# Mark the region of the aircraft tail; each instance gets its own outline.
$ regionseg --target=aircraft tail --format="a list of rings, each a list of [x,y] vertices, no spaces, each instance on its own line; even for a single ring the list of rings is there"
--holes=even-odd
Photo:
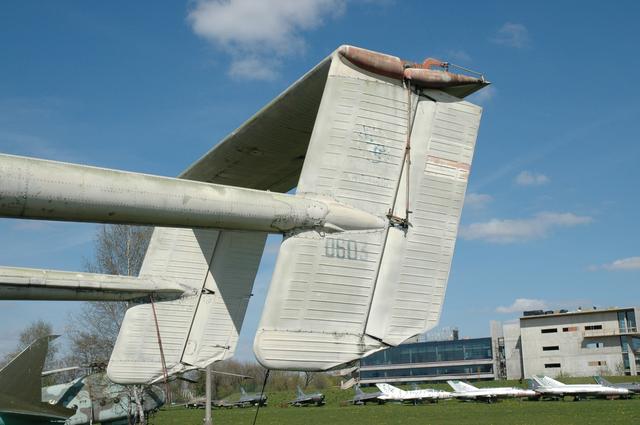
[[[361,389],[359,385],[355,385],[354,387],[354,391],[356,395],[363,395],[364,393]]]
[[[457,380],[449,380],[451,381],[447,381],[448,385],[455,391],[457,392],[461,392],[477,390],[477,387],[475,387],[467,383]]]
[[[558,381],[551,378],[547,376],[542,377],[542,381],[545,386],[554,387],[560,387],[566,385],[563,383]]]
[[[297,187],[297,194],[312,199],[320,199],[344,207],[345,216],[373,216],[383,220],[381,225],[363,230],[336,229],[334,233],[325,233],[312,229],[286,233],[280,249],[254,344],[254,351],[259,362],[267,368],[317,371],[338,368],[373,352],[402,342],[435,326],[438,322],[446,288],[482,108],[438,90],[407,88],[400,79],[394,81],[362,67],[362,61],[352,62],[354,52],[367,58],[378,58],[402,65],[398,58],[345,46],[334,52]]]
[[[299,385],[296,387],[297,391],[297,396],[300,397],[304,397],[306,395],[302,390]]]
[[[247,393],[245,389],[243,389],[245,388],[241,386],[240,388],[240,392],[242,396],[247,395]]]
[[[535,390],[541,387],[540,383],[536,380],[532,378],[527,380],[528,382],[528,388],[534,390]]]
[[[154,230],[140,273],[140,278],[161,279],[182,286],[186,292],[179,298],[159,298],[135,305],[126,312],[107,370],[109,378],[114,382],[123,384],[156,382],[163,378],[165,371],[169,375],[206,367],[213,362],[230,358],[234,353],[248,302],[266,240],[266,234],[261,232],[224,231],[201,229],[158,228]]]
[[[595,376],[593,377],[597,384],[604,386],[612,386],[612,384],[607,380],[601,376]]]
[[[405,391],[401,389],[386,383],[377,383],[376,386],[380,391],[386,395],[397,395],[404,392]]]
[[[58,336],[46,336],[38,339],[26,348],[8,363],[0,372],[0,413],[5,413],[26,416],[38,416],[62,419],[66,419],[73,414],[73,410],[42,402],[42,387],[41,376],[48,349],[49,343]]]

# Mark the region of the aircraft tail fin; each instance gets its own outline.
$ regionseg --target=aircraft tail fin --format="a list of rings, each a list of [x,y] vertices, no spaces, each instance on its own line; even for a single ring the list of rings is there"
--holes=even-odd
[[[214,362],[230,358],[234,353],[255,278],[266,240],[266,234],[261,232],[223,231],[203,229],[158,228],[154,230],[140,273],[141,278],[155,279],[161,278],[184,288],[184,294],[178,298],[167,298],[145,299],[143,303],[136,304],[126,312],[107,370],[110,379],[119,384],[152,383],[161,380],[165,373],[172,375],[194,369],[201,369]]]
[[[354,387],[354,391],[356,395],[363,395],[364,393],[361,389],[359,385],[355,385]]]
[[[386,383],[377,383],[376,386],[380,391],[386,395],[396,395],[401,393],[405,391],[401,389]]]
[[[73,410],[41,402],[42,388],[41,376],[50,342],[59,336],[53,335],[39,338],[31,344],[9,362],[0,372],[0,412],[8,413],[23,416],[44,416],[54,418],[67,418],[73,414]]]
[[[240,392],[242,396],[247,395],[247,393],[245,389],[243,389],[245,388],[241,386],[240,388]]]
[[[467,383],[457,380],[450,380],[446,382],[452,387],[454,391],[459,392],[461,392],[477,390],[477,387],[471,385]]]
[[[482,109],[439,90],[408,88],[400,81],[375,74],[350,61],[348,51],[399,63],[399,59],[345,46],[334,53],[297,188],[297,194],[312,199],[320,199],[344,207],[345,215],[354,218],[359,215],[381,219],[383,224],[365,230],[343,229],[331,233],[308,229],[286,234],[280,249],[254,344],[254,351],[259,362],[267,368],[317,371],[339,368],[368,354],[400,343],[435,326],[439,319],[448,277]]]
[[[305,394],[302,390],[299,385],[296,387],[297,391],[297,396],[300,397],[304,397],[305,395]]]
[[[542,382],[547,386],[552,387],[557,387],[564,386],[565,384],[556,380],[553,379],[547,376],[545,376],[542,378]]]
[[[607,380],[601,376],[595,376],[593,377],[597,384],[604,386],[612,386],[611,382]]]
[[[53,335],[39,338],[31,344],[10,361],[0,372],[0,392],[8,392],[13,395],[22,399],[40,401],[41,393],[41,376],[48,349],[49,342],[58,337]]]

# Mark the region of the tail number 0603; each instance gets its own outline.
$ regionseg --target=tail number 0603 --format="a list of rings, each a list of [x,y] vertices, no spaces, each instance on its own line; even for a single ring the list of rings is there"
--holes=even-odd
[[[342,259],[359,260],[366,260],[366,253],[362,249],[362,243],[359,248],[357,241],[340,239],[326,238],[325,247],[325,255],[328,257],[333,257]]]

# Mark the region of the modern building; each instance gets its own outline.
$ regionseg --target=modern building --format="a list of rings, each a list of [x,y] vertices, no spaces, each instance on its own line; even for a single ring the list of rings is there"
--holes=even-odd
[[[529,378],[533,375],[569,376],[616,375],[640,375],[640,333],[638,329],[636,318],[640,316],[640,308],[579,309],[575,311],[535,311],[525,312],[517,322],[501,324],[493,322],[491,327],[492,337],[496,346],[496,376],[511,379]]]
[[[492,341],[491,337],[468,339],[457,339],[457,330],[456,339],[441,341],[411,342],[385,350],[377,352],[361,360],[359,374],[360,384],[370,384],[383,382],[394,383],[401,383],[435,381],[442,381],[450,379],[495,379]]]
[[[418,337],[396,347],[374,353],[360,361],[359,378],[362,385],[382,382],[399,383],[442,381],[453,379],[475,380],[488,379],[526,379],[534,375],[558,376],[629,375],[640,375],[640,334],[637,321],[640,316],[640,307],[631,308],[581,309],[574,311],[527,311],[515,322],[491,322],[491,337],[467,339],[459,339],[457,329],[445,329],[425,337],[447,338],[446,340],[424,341],[425,336]]]

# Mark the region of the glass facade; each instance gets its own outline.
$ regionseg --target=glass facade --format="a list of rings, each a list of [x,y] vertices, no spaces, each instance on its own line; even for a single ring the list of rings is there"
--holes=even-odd
[[[411,343],[405,344],[375,353],[361,360],[361,367],[365,369],[360,372],[361,379],[409,377],[416,377],[423,376],[428,377],[452,375],[468,375],[493,373],[493,364],[473,364],[473,360],[493,360],[491,337],[473,339]],[[424,363],[460,362],[461,361],[470,361],[470,364],[460,365],[445,365],[429,366]],[[416,364],[416,367],[407,367],[401,368],[387,367],[377,370],[365,370],[369,367],[408,365]]]
[[[626,311],[622,311],[618,312],[618,317],[619,329],[624,332],[637,330],[635,314],[634,310],[628,310]]]
[[[469,375],[493,373],[493,364],[480,364],[478,365],[451,366],[431,367],[421,367],[398,369],[368,370],[361,370],[360,375],[361,379],[383,378],[412,377],[429,377],[453,375]]]
[[[361,360],[361,366],[395,365],[402,364],[455,361],[485,359],[492,359],[492,346],[491,337],[450,341],[442,341],[415,343],[404,344],[385,350],[377,352]]]

